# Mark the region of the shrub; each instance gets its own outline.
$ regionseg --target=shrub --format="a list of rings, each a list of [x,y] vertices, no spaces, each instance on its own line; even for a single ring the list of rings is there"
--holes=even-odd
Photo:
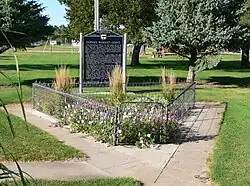
[[[57,90],[59,90],[66,93],[70,93],[72,88],[73,88],[75,81],[75,80],[71,78],[69,74],[69,69],[65,66],[67,65],[62,65],[61,67],[55,70],[56,75],[55,80],[53,83],[53,88]]]
[[[45,113],[55,117],[59,118],[63,116],[64,100],[62,96],[58,94],[54,93],[50,93],[48,94],[43,94],[43,97],[42,95],[41,100],[43,101],[39,102],[40,108],[38,110]]]

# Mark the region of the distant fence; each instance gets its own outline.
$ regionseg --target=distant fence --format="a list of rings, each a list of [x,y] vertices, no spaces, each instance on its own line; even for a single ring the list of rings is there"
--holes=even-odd
[[[175,100],[170,103],[157,101],[142,95],[136,97],[131,101],[122,103],[119,107],[110,105],[105,100],[105,96],[102,96],[98,99],[89,98],[84,95],[70,94],[58,91],[50,87],[50,84],[33,83],[33,93],[32,97],[33,103],[33,109],[37,110],[55,117],[67,124],[70,112],[70,110],[79,110],[82,112],[81,116],[74,115],[76,122],[100,122],[104,125],[111,123],[113,127],[113,135],[111,141],[114,145],[126,142],[126,140],[121,138],[119,132],[121,127],[129,121],[132,121],[136,124],[144,126],[148,123],[152,123],[160,124],[163,128],[160,130],[165,130],[166,137],[158,136],[156,140],[160,143],[166,140],[161,138],[165,138],[168,139],[173,126],[171,122],[174,120],[179,123],[183,122],[189,111],[195,104],[195,93],[196,83],[189,83],[183,84],[182,88],[179,88],[179,93]],[[160,85],[155,83],[146,83],[142,84],[134,84],[130,87],[136,86],[135,87],[151,86]],[[85,117],[81,118],[83,114]]]

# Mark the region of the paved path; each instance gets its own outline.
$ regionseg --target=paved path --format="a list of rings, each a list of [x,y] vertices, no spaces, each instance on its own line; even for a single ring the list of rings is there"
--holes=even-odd
[[[216,104],[209,104],[204,103],[197,104],[195,109],[193,109],[189,117],[183,126],[183,138],[180,144],[163,145],[156,149],[138,149],[134,147],[108,147],[104,144],[96,143],[89,137],[78,134],[71,134],[65,129],[49,127],[51,118],[33,111],[28,104],[26,107],[26,111],[28,122],[56,137],[61,141],[82,151],[89,156],[86,162],[72,162],[68,170],[66,163],[60,172],[62,178],[71,178],[109,176],[125,176],[134,177],[143,182],[145,186],[181,185],[184,186],[204,186],[209,184],[206,173],[206,159],[212,147],[214,137],[218,134],[218,128],[220,120],[225,108],[224,105]],[[33,169],[40,173],[39,176],[42,178],[53,178],[53,174],[49,173],[47,169],[54,170],[55,175],[54,179],[58,178],[55,169],[61,168],[53,164],[29,163],[23,163],[24,170],[32,175]],[[9,112],[17,116],[21,116],[20,108],[15,105],[8,106]],[[80,173],[73,169],[82,170]],[[89,168],[85,176],[85,170]]]
[[[44,179],[59,180],[65,180],[89,178],[110,177],[110,175],[91,165],[86,162],[42,162],[22,163],[23,162],[19,163],[23,171],[24,171],[30,175],[35,179],[40,179],[40,178]],[[5,166],[12,170],[17,170],[16,165],[12,163],[4,163]]]

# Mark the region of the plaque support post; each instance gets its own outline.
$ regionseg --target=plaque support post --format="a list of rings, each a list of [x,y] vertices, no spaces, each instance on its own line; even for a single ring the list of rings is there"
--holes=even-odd
[[[79,64],[80,68],[79,81],[79,93],[82,94],[83,90],[83,37],[81,32],[80,35],[80,41],[79,45],[80,59],[80,66]]]
[[[94,12],[95,10],[94,15],[95,15],[94,22],[94,30],[97,31],[99,30],[99,24],[100,20],[99,15],[99,0],[94,0]]]
[[[123,39],[123,61],[122,59],[123,66],[122,64],[123,72],[123,93],[126,93],[127,79],[127,35],[125,32]]]

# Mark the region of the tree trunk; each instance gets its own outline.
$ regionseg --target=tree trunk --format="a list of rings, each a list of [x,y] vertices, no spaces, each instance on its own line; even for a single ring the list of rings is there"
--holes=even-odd
[[[194,82],[195,80],[196,73],[195,72],[195,67],[193,66],[189,66],[189,69],[187,79],[186,81],[189,82]]]
[[[246,47],[242,47],[241,66],[242,69],[249,69],[250,68],[249,57],[249,46],[244,46]]]
[[[196,73],[195,70],[195,63],[197,60],[197,52],[195,48],[193,49],[192,49],[190,53],[191,55],[189,62],[189,68],[188,75],[186,81],[189,82],[194,82],[195,80]]]
[[[139,57],[140,53],[140,50],[142,45],[135,45],[133,49],[132,60],[131,61],[131,65],[135,66],[136,65],[140,65]]]

